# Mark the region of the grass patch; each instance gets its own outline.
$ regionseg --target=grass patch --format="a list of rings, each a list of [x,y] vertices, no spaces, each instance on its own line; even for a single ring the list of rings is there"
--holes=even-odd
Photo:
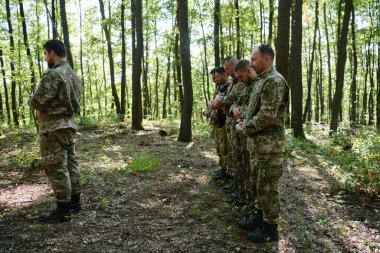
[[[126,173],[127,175],[131,173],[138,172],[144,172],[153,170],[157,169],[160,164],[160,160],[157,158],[152,158],[147,156],[143,156],[138,158],[137,158],[130,161],[127,166],[126,169]]]

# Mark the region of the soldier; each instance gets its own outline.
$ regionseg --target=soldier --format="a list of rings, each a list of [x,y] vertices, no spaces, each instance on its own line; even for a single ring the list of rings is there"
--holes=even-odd
[[[251,175],[249,155],[247,148],[247,140],[245,136],[237,133],[236,132],[235,137],[237,145],[238,154],[237,159],[237,164],[236,177],[238,181],[238,187],[239,196],[243,203],[247,205],[242,209],[247,211],[248,217],[254,208],[255,194],[252,190],[251,184],[249,179]],[[256,75],[253,69],[249,67],[250,63],[249,61],[244,59],[239,61],[236,65],[234,70],[235,74],[239,81],[239,83],[243,85],[243,89],[240,95],[231,107],[230,112],[236,120],[237,123],[242,122],[245,118],[245,112],[249,102],[249,98],[253,87],[255,83]]]
[[[237,124],[236,128],[239,133],[243,133],[248,137],[247,144],[250,156],[250,161],[252,173],[257,178],[251,177],[252,184],[256,187],[257,193],[256,205],[257,213],[256,217],[251,222],[250,230],[258,230],[248,234],[249,240],[258,243],[274,241],[278,241],[279,237],[278,230],[278,226],[280,207],[280,201],[278,188],[279,180],[283,172],[283,168],[285,145],[285,130],[284,123],[286,107],[289,95],[289,89],[287,84],[283,77],[275,69],[273,65],[274,55],[273,49],[268,45],[261,45],[258,47],[254,48],[251,57],[251,66],[258,75],[258,79],[251,94],[245,120],[241,123]]]
[[[208,101],[208,108],[204,114],[206,117],[210,117],[212,123],[214,127],[215,135],[215,142],[217,153],[219,157],[219,164],[221,169],[215,173],[213,180],[218,181],[224,178],[227,170],[227,158],[228,154],[227,137],[225,125],[226,117],[226,111],[222,108],[218,108],[215,106],[213,101]],[[224,67],[217,67],[211,71],[212,77],[217,86],[215,91],[214,98],[217,96],[225,96],[228,88],[227,76]]]
[[[82,86],[81,82],[73,70],[65,60],[66,52],[66,48],[62,41],[58,40],[50,40],[43,45],[45,59],[48,65],[48,70],[44,72],[39,84],[29,102],[31,108],[37,111],[37,115],[40,126],[39,132],[40,136],[40,149],[43,167],[48,178],[52,186],[55,196],[57,208],[51,212],[43,214],[39,217],[41,221],[54,221],[65,222],[71,220],[71,210],[75,212],[81,210],[80,196],[81,192],[80,175],[80,169],[75,156],[75,141],[74,137],[77,129],[77,125],[74,115],[80,112],[80,98],[82,91]]]
[[[239,84],[234,72],[234,68],[238,60],[233,56],[228,56],[223,60],[223,64],[227,74],[232,78],[229,85],[226,96],[223,97],[219,96],[216,97],[214,103],[218,108],[224,108],[228,112],[231,105],[237,100],[241,93],[244,87],[244,84]],[[228,167],[227,172],[224,176],[223,181],[224,179],[225,184],[229,184],[234,180],[234,176],[236,172],[237,157],[237,153],[235,137],[236,132],[235,129],[235,120],[233,116],[227,113],[226,124],[226,129],[228,141],[228,151],[229,149],[228,158]],[[239,201],[235,195],[231,196],[231,201],[239,205]],[[237,189],[237,183],[238,182],[234,181],[232,186]]]

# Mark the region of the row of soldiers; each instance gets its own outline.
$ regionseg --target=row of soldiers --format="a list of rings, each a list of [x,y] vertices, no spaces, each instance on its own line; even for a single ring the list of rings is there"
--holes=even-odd
[[[211,119],[215,132],[215,143],[221,169],[214,176],[214,180],[225,185],[231,185],[236,194],[231,194],[231,200],[236,203],[243,203],[242,219],[239,223],[240,227],[249,231],[248,236],[249,240],[258,243],[278,241],[279,237],[278,230],[278,225],[280,209],[278,185],[283,169],[285,145],[285,130],[284,123],[286,107],[289,95],[289,88],[284,78],[276,70],[273,65],[274,57],[274,50],[268,45],[263,44],[253,49],[250,61],[243,59],[238,61],[236,57],[228,56],[223,61],[223,67],[217,67],[211,71],[213,81],[216,85],[216,90],[213,100],[208,102],[208,107],[203,114]]]

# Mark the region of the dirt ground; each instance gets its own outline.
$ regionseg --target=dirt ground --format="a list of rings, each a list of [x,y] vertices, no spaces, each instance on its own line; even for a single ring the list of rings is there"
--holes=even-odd
[[[55,208],[53,194],[44,174],[37,166],[30,166],[30,159],[38,155],[38,136],[31,131],[6,133],[0,140],[0,253],[17,252],[380,252],[380,202],[376,200],[366,204],[342,190],[332,172],[332,162],[316,155],[299,152],[291,155],[287,162],[281,182],[281,201],[280,242],[256,245],[248,241],[245,231],[237,227],[241,210],[227,203],[228,195],[223,188],[210,182],[212,175],[218,168],[212,137],[205,134],[195,136],[193,143],[187,144],[176,142],[176,135],[159,136],[160,126],[146,126],[146,131],[133,132],[125,127],[111,126],[93,130],[82,131],[77,142],[77,155],[82,168],[83,196],[84,210],[73,216],[71,222],[58,224],[47,224],[37,221],[36,216],[42,211]]]

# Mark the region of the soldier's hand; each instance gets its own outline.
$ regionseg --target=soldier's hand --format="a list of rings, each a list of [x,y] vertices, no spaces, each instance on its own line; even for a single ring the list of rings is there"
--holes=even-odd
[[[249,72],[249,76],[251,80],[255,80],[257,78],[257,74],[253,68],[251,67],[248,68]]]
[[[215,100],[215,98],[212,102],[211,100],[211,107],[209,108],[214,109],[218,109],[220,104],[219,101],[220,100]]]
[[[215,98],[215,100],[219,101],[223,98],[219,95],[216,95]]]
[[[241,112],[240,107],[235,107],[237,108],[233,108],[233,114],[236,119],[240,117],[241,116]]]
[[[235,128],[237,132],[241,135],[243,135],[243,130],[244,132],[243,127],[243,122],[239,122],[239,123],[235,125]]]

